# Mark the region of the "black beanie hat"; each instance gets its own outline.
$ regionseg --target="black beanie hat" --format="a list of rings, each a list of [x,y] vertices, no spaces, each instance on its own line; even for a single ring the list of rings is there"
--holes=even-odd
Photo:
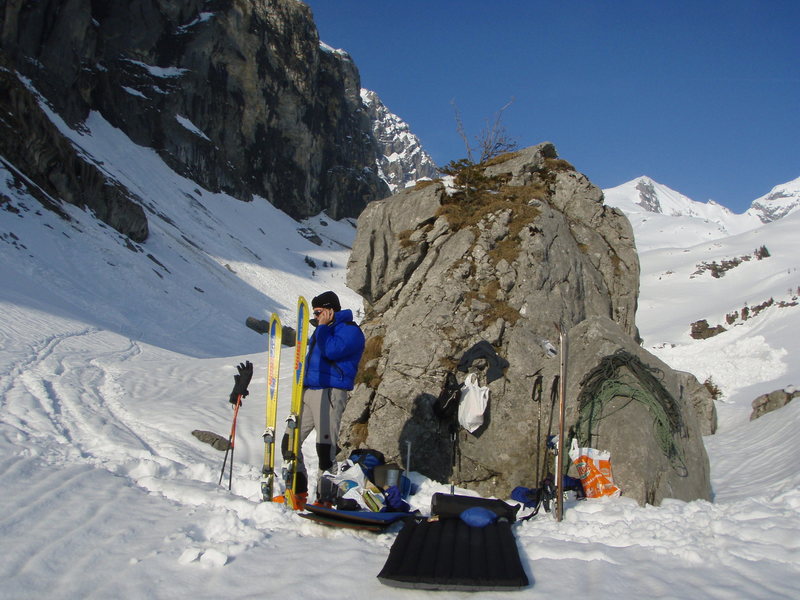
[[[342,310],[338,296],[332,291],[327,291],[312,299],[312,308],[331,308],[335,311]]]

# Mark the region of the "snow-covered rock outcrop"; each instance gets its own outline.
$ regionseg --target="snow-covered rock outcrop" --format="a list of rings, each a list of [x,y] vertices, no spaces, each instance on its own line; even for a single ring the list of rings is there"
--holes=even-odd
[[[409,125],[398,116],[392,113],[382,102],[376,93],[366,89],[361,89],[361,98],[366,108],[373,127],[373,133],[382,156],[378,158],[379,172],[392,191],[397,191],[420,179],[437,177],[437,171],[435,163],[422,147],[420,140],[411,131]]]
[[[767,194],[753,201],[751,208],[746,212],[754,214],[764,223],[768,223],[784,217],[796,211],[800,210],[800,176],[798,178],[786,183],[776,186]]]

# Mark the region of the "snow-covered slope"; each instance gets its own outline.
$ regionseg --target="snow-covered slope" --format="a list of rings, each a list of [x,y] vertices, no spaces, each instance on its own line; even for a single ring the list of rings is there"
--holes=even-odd
[[[773,222],[763,224],[753,210],[738,215],[715,203],[699,203],[647,177],[642,177],[615,188],[604,190],[605,202],[626,212],[633,226],[641,264],[640,297],[637,319],[645,345],[673,367],[692,372],[702,381],[710,378],[729,399],[744,396],[752,399],[761,394],[798,383],[795,379],[800,371],[800,343],[791,332],[800,330],[800,272],[800,244],[797,233],[800,229],[800,214],[789,211]],[[691,339],[691,324],[705,319],[710,327],[723,326],[726,332],[705,340]],[[721,418],[743,419],[749,412],[749,404],[741,403],[736,410],[721,411]],[[784,200],[791,196],[792,183],[773,189]]]
[[[641,327],[645,345],[674,367],[692,372],[702,381],[710,377],[726,393],[726,400],[742,396],[751,400],[760,394],[800,383],[800,339],[795,333],[800,330],[800,242],[797,233],[800,229],[800,214],[793,214],[780,220],[738,235],[684,247],[656,249],[641,253],[641,293],[637,319]],[[728,331],[709,339],[693,340],[690,336],[691,324],[703,318],[711,327],[720,325]],[[737,418],[749,412],[749,406],[743,402]],[[729,266],[729,270],[707,268],[714,263]],[[768,256],[758,259],[756,250],[767,249]]]
[[[239,202],[223,194],[213,194],[169,170],[152,150],[135,145],[95,113],[91,114],[82,133],[62,129],[114,179],[146,200],[150,234],[144,245],[135,244],[78,209],[64,206],[74,219],[68,224],[49,212],[40,209],[35,201],[18,195],[7,170],[1,170],[0,191],[10,199],[2,207],[17,218],[2,235],[4,281],[27,281],[49,305],[58,305],[65,314],[171,350],[202,356],[257,350],[258,344],[239,330],[248,315],[263,317],[276,310],[285,319],[293,313],[298,290],[308,294],[330,287],[340,290],[350,305],[359,299],[343,285],[347,249],[339,240],[351,241],[355,231],[351,223],[335,223],[320,217],[308,223],[298,223],[265,201]],[[15,294],[14,288],[5,285],[2,294]],[[314,237],[310,227],[319,234],[317,244],[309,239]]]
[[[265,317],[273,310],[293,326],[296,296],[334,288],[348,306],[358,308],[359,299],[343,285],[352,225],[319,218],[299,224],[262,201],[243,203],[205,190],[169,171],[154,153],[136,146],[94,114],[83,133],[69,135],[111,175],[146,200],[151,236],[135,246],[84,212],[71,208],[68,223],[19,193],[8,170],[0,169],[0,532],[4,557],[0,564],[0,599],[276,597],[422,599],[430,593],[384,587],[376,579],[396,535],[333,530],[304,520],[279,505],[259,502],[265,386],[265,339],[244,327],[245,316]],[[563,523],[544,513],[513,528],[533,589],[522,593],[556,598],[577,590],[596,599],[682,598],[796,598],[800,592],[800,446],[792,442],[800,421],[800,402],[748,422],[749,402],[757,394],[798,380],[798,307],[771,307],[709,341],[688,338],[689,322],[701,317],[715,322],[743,302],[759,303],[768,295],[788,299],[797,287],[797,216],[791,215],[761,229],[700,244],[684,239],[682,249],[656,249],[642,254],[642,293],[639,323],[645,342],[671,363],[718,382],[725,395],[719,405],[721,430],[707,439],[716,503],[666,501],[661,507],[640,507],[624,497],[605,501],[568,502]],[[223,455],[191,436],[193,428],[227,433],[232,418],[228,396],[237,362],[253,360],[257,370],[239,417],[232,492],[217,485]],[[743,262],[717,280],[706,271],[692,278],[694,265],[750,252],[766,244],[771,257]],[[432,494],[448,487],[411,474],[420,491],[410,501],[427,512]],[[285,350],[280,381],[281,414],[286,414],[293,349]],[[463,598],[460,592],[436,594],[442,598]],[[313,435],[304,450],[314,457]]]

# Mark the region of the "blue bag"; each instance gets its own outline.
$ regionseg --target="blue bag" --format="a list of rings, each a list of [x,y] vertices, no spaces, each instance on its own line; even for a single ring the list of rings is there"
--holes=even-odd
[[[469,526],[481,528],[491,524],[497,520],[498,516],[495,512],[483,507],[477,506],[466,509],[459,515],[461,520]]]

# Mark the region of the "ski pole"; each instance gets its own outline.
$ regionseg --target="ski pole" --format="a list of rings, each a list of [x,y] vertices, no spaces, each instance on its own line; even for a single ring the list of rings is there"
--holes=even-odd
[[[229,453],[230,455],[230,466],[228,488],[230,491],[232,488],[232,477],[234,453],[236,426],[238,412],[241,405],[241,395],[238,395],[234,409],[234,413],[231,431],[228,440],[228,447],[226,451],[218,484],[221,485],[225,470]]]
[[[543,376],[539,374],[535,379],[532,391],[532,400],[538,405],[537,433],[536,448],[535,485],[540,487],[540,477],[541,473],[540,466],[540,453],[542,452],[541,443],[541,431],[542,409],[542,384]]]
[[[234,386],[229,398],[229,402],[234,405],[234,412],[232,425],[228,440],[228,447],[226,451],[218,484],[221,486],[229,454],[230,456],[230,472],[228,489],[231,490],[232,486],[232,475],[236,428],[238,413],[239,409],[242,405],[243,398],[247,396],[249,383],[252,377],[253,369],[253,365],[249,360],[244,363],[240,363],[237,367],[238,374],[234,376]]]
[[[409,487],[408,494],[403,494],[403,498],[406,499],[410,493],[411,489],[410,469],[411,451],[411,440],[406,442],[407,447],[406,464],[406,470],[407,476],[409,483]],[[401,485],[402,487],[402,480]]]
[[[565,421],[567,354],[568,350],[568,340],[565,332],[563,326],[557,326],[559,332],[560,348],[560,359],[559,404],[559,423],[558,446],[556,460],[556,521],[559,522],[563,519],[563,465]]]

